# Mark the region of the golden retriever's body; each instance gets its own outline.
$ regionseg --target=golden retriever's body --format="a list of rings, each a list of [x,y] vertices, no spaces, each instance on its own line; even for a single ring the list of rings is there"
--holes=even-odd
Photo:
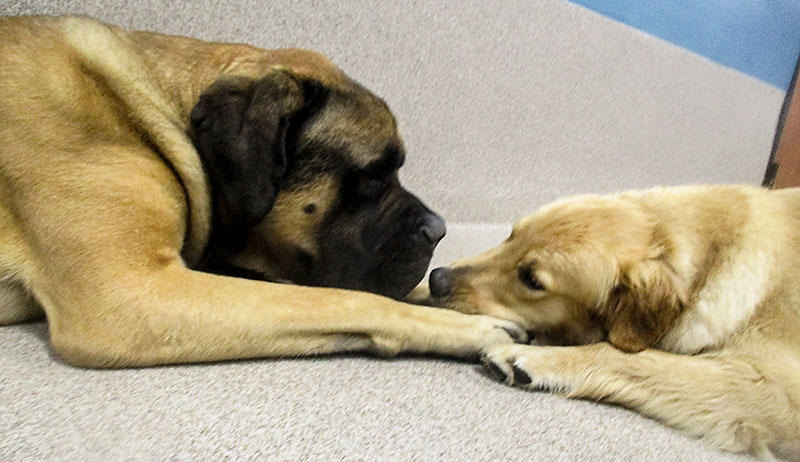
[[[773,191],[747,186],[693,186],[657,189],[606,196],[581,196],[552,204],[516,224],[511,238],[483,256],[456,263],[451,270],[452,286],[438,303],[461,311],[478,312],[514,320],[534,332],[540,343],[577,346],[510,345],[493,348],[485,358],[488,366],[514,384],[562,392],[570,396],[618,403],[702,438],[717,448],[771,458],[773,453],[794,459],[800,457],[800,220],[800,189]]]

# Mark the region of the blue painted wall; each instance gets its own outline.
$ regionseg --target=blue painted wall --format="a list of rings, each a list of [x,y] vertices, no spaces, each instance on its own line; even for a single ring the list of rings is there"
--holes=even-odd
[[[573,2],[630,25],[706,57],[721,64],[741,71],[784,90],[788,89],[800,51],[800,0],[572,0]]]

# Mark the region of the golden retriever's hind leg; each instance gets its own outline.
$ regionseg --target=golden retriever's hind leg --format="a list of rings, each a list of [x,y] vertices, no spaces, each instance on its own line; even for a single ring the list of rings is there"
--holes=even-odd
[[[706,441],[713,446],[733,452],[748,452],[767,460],[773,458],[769,445],[778,443],[790,435],[780,435],[791,427],[796,411],[787,397],[788,390],[780,384],[766,377],[745,361],[709,356],[685,356],[650,350],[635,354],[625,353],[605,343],[575,347],[541,347],[525,345],[505,345],[492,348],[484,358],[484,362],[492,373],[507,383],[530,389],[545,390],[563,393],[570,397],[597,400],[620,405],[661,421]]]
[[[0,281],[0,326],[13,324],[40,319],[44,319],[44,312],[29,292],[21,285],[12,281]]]

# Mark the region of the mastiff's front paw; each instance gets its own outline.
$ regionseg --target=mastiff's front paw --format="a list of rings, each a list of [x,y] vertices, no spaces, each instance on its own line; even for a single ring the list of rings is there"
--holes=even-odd
[[[442,312],[458,318],[463,327],[458,328],[447,333],[443,332],[435,335],[437,339],[444,340],[447,345],[445,349],[455,352],[459,356],[473,360],[477,360],[482,355],[496,347],[503,345],[510,345],[527,341],[527,335],[525,331],[513,322],[483,315],[466,315],[459,313],[441,310]]]
[[[481,332],[479,335],[482,340],[483,351],[487,351],[499,345],[504,345],[526,343],[528,339],[526,331],[513,322],[508,321],[488,316],[472,315],[480,320],[479,328]]]

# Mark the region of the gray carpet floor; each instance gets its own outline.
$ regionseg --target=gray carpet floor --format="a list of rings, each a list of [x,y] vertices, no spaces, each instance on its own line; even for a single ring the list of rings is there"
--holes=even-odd
[[[36,323],[0,328],[0,461],[85,461],[150,460],[387,461],[741,461],[751,459],[710,450],[700,442],[622,408],[518,390],[490,380],[479,365],[436,358],[410,357],[382,360],[360,355],[302,359],[262,360],[128,370],[81,370],[63,364],[49,351],[46,323]],[[453,226],[438,252],[435,264],[480,251],[504,237],[507,227]]]

